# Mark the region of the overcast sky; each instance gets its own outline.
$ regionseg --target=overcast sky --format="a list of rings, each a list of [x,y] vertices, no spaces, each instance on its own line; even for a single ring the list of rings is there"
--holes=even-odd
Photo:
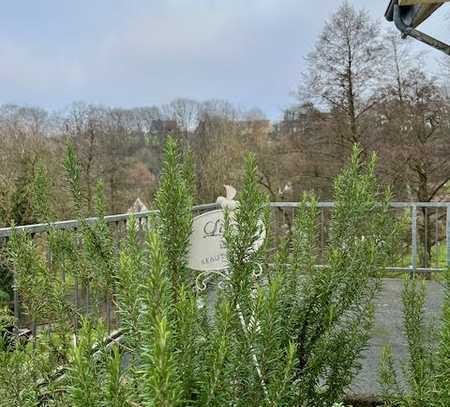
[[[325,20],[341,3],[337,0],[49,0],[15,0],[2,2],[0,17],[0,102],[42,106],[51,109],[60,109],[74,101],[81,101],[126,107],[164,104],[177,97],[185,97],[200,100],[211,98],[225,99],[243,108],[260,107],[270,118],[278,118],[281,110],[294,102],[291,93],[298,83],[304,57],[313,46]],[[444,38],[450,38],[446,20],[450,7],[443,7],[423,28]],[[366,8],[383,26],[388,26],[383,17],[388,0],[353,0],[354,6]],[[429,51],[427,58],[432,69],[437,69],[438,52]]]

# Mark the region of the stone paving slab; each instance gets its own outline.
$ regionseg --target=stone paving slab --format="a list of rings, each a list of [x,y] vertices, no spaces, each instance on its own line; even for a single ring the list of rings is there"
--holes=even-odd
[[[403,279],[384,279],[384,286],[382,291],[375,302],[376,309],[375,318],[375,323],[368,349],[364,352],[362,360],[362,369],[355,378],[351,387],[351,392],[357,394],[380,394],[380,387],[378,381],[378,372],[380,359],[383,346],[391,344],[395,361],[399,370],[402,363],[406,362],[408,354],[406,338],[403,332],[403,319],[401,298],[403,283]],[[426,321],[430,322],[434,320],[438,321],[440,317],[443,300],[444,292],[442,285],[434,281],[426,281],[427,293],[427,298],[425,308],[425,313]]]

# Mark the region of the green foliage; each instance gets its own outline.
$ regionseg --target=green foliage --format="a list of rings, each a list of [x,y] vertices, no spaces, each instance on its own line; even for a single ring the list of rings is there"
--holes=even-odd
[[[9,332],[8,336],[4,335],[4,328],[10,329],[13,322],[13,318],[10,314],[9,310],[0,310],[0,406],[7,406],[28,407],[42,405],[44,399],[41,392],[43,383],[50,375],[55,366],[53,363],[45,340],[33,344],[29,343],[24,339],[10,336],[11,332]]]
[[[12,332],[11,333],[11,329],[14,325],[14,319],[11,314],[7,307],[0,307],[0,352],[9,349],[9,336]]]
[[[283,289],[282,314],[286,323],[283,328],[287,338],[295,338],[297,346],[295,358],[297,362],[294,378],[299,385],[299,393],[304,405],[313,406],[329,405],[334,401],[340,399],[358,368],[359,355],[366,346],[373,317],[372,301],[380,286],[379,279],[380,272],[387,263],[394,249],[397,227],[388,209],[390,195],[379,191],[377,187],[374,158],[366,165],[360,160],[360,150],[355,146],[350,163],[336,179],[334,187],[335,203],[330,226],[330,241],[327,257],[327,266],[317,268],[318,241],[317,226],[319,212],[315,198],[304,197],[296,216],[292,252],[289,258],[289,267],[279,265]]]
[[[267,214],[269,210],[267,197],[260,192],[257,182],[257,167],[254,155],[248,155],[246,162],[246,174],[243,187],[238,199],[240,203],[239,208],[232,214],[226,211],[225,224],[225,233],[224,237],[227,245],[227,253],[231,276],[231,282],[234,297],[233,302],[237,304],[238,297],[241,301],[241,295],[244,301],[249,298],[249,294],[252,288],[252,275],[259,266],[261,258],[261,252],[254,250],[254,246],[262,231],[262,226],[267,227],[268,223],[262,224],[260,223],[267,220]],[[247,309],[242,311],[246,313]]]
[[[68,234],[56,229],[49,223],[49,230],[46,241],[42,238],[34,239],[29,235],[15,230],[8,244],[10,265],[15,274],[15,285],[20,294],[26,313],[34,323],[41,322],[48,320],[57,322],[60,333],[66,332],[69,322],[69,317],[73,312],[71,304],[67,301],[65,281],[55,277],[56,272],[62,275],[71,270],[75,262],[72,242]],[[50,222],[52,216],[49,204],[49,178],[43,166],[40,162],[37,167],[32,187],[32,206],[39,222]]]
[[[125,345],[134,351],[142,341],[140,329],[140,325],[142,302],[142,291],[144,275],[143,260],[143,251],[139,242],[136,219],[133,215],[128,224],[128,231],[126,240],[123,242],[122,249],[120,253],[120,261],[116,284],[117,288],[118,311],[120,319],[120,324],[125,334]]]
[[[50,187],[51,187],[48,175],[42,162],[38,161],[34,167],[34,173],[27,187],[27,203],[30,207],[30,211],[33,215],[32,222],[47,223],[53,218],[49,203]],[[0,247],[0,301],[6,301],[11,300],[12,296],[13,274],[11,267],[11,263],[8,263],[4,258],[5,247]],[[57,233],[52,229],[49,234],[48,246],[56,245]],[[22,224],[27,223],[20,219],[16,219]]]
[[[219,300],[216,309],[216,323],[211,327],[209,339],[204,345],[204,362],[201,373],[201,384],[199,402],[200,405],[205,406],[217,407],[230,404],[233,396],[233,382],[229,362],[233,355],[233,341],[231,336],[231,332],[234,315],[234,311],[231,306],[230,302],[224,298]]]
[[[109,358],[106,358],[106,385],[104,385],[105,398],[105,402],[103,405],[114,407],[130,406],[128,402],[130,393],[129,387],[126,382],[126,378],[124,370],[122,368],[122,354],[118,346],[113,346]]]
[[[34,177],[32,189],[32,204],[34,216],[38,219],[39,222],[49,222],[52,217],[53,217],[50,211],[49,204],[50,188],[48,175],[42,163],[40,161],[37,165]]]
[[[93,326],[90,320],[85,321],[73,348],[70,344],[70,335],[81,310],[74,307],[72,297],[79,277],[86,284],[92,284],[96,297],[96,306],[104,302],[106,298],[112,299],[118,262],[111,233],[104,219],[104,200],[101,185],[98,185],[96,198],[98,221],[91,225],[84,218],[80,219],[81,228],[75,233],[55,229],[50,223],[47,239],[35,238],[15,230],[8,243],[9,262],[15,273],[15,283],[21,299],[22,309],[35,328],[37,324],[51,322],[51,326],[45,326],[37,332],[34,328],[33,352],[45,355],[49,376],[34,375],[34,386],[39,380],[47,383],[45,393],[55,404],[68,405],[51,371],[58,372],[63,365],[70,369],[66,377],[71,377],[69,396],[70,400],[80,398],[79,405],[84,405],[83,397],[87,397],[86,401],[87,405],[105,405],[103,400],[112,400],[113,396],[120,401],[115,404],[112,401],[106,405],[124,405],[123,401],[125,392],[122,387],[122,372],[119,368],[121,356],[116,349],[110,358],[105,350],[99,351],[106,359],[89,366],[88,348],[92,345],[93,338],[103,337],[106,332]],[[42,167],[38,167],[33,186],[33,206],[41,221],[49,222],[51,218],[48,202],[47,176]],[[76,208],[81,206],[77,159],[75,153],[69,148],[66,168]],[[100,378],[93,377],[102,389],[109,388],[108,393],[97,394],[95,390],[90,394],[81,389],[82,370],[86,367],[99,369]],[[24,353],[29,348],[17,346],[13,351],[18,357],[6,360],[5,367],[17,360],[27,360],[30,372],[39,371],[42,360],[33,354]],[[85,301],[89,312],[95,310],[89,304],[89,289]],[[38,397],[38,391],[34,388],[34,404]],[[86,388],[94,385],[94,382],[85,384]],[[96,397],[100,404],[95,404]],[[74,391],[78,385],[79,392]]]
[[[402,295],[402,301],[404,309],[404,328],[408,343],[409,356],[408,365],[408,381],[418,403],[425,403],[427,398],[427,391],[430,387],[431,371],[432,366],[430,356],[427,351],[430,347],[428,331],[424,321],[424,310],[426,295],[424,283],[418,285],[417,278],[410,280],[405,280],[404,289]]]
[[[80,228],[73,244],[79,246],[76,250],[78,256],[76,265],[72,263],[74,275],[81,281],[85,288],[85,308],[89,313],[93,307],[94,313],[98,313],[102,304],[106,301],[107,307],[111,307],[112,298],[115,291],[116,276],[119,268],[118,254],[115,248],[113,233],[104,218],[106,209],[103,183],[99,180],[96,185],[95,204],[97,220],[91,224],[82,216],[83,200],[80,177],[81,171],[79,162],[73,144],[68,144],[66,156],[64,163],[67,181],[72,197],[76,214],[79,218]],[[108,316],[111,311],[107,311]]]
[[[66,155],[63,163],[66,175],[66,179],[68,186],[68,188],[73,198],[74,208],[77,216],[81,216],[82,208],[82,204],[83,198],[81,188],[81,167],[76,154],[75,147],[70,141],[67,146]]]
[[[186,258],[188,241],[192,219],[191,210],[192,199],[190,195],[191,188],[184,172],[187,164],[179,159],[178,149],[173,140],[169,138],[166,147],[165,171],[161,181],[161,187],[158,193],[160,216],[156,219],[152,219],[144,248],[139,241],[136,222],[133,217],[128,225],[128,235],[120,255],[120,268],[117,281],[118,287],[119,311],[127,335],[125,342],[132,356],[130,373],[140,391],[136,398],[147,405],[178,405],[184,400],[191,400],[198,383],[196,379],[200,366],[196,355],[199,338],[200,321],[196,297],[192,289],[185,287],[186,273]],[[175,232],[179,226],[185,235]],[[180,369],[184,374],[177,376]]]
[[[21,345],[12,350],[4,351],[0,351],[0,406],[29,407],[33,407],[38,406],[39,394],[38,382],[42,377],[45,367],[43,356],[32,350],[30,346]]]
[[[146,306],[145,330],[142,345],[142,364],[144,380],[143,399],[146,406],[174,406],[181,403],[181,387],[175,360],[176,356],[174,344],[174,334],[172,326],[174,312],[171,294],[171,283],[167,272],[168,268],[161,239],[156,232],[150,232],[148,240],[149,267],[150,267],[144,302]]]
[[[124,372],[121,366],[122,356],[116,344],[110,348],[106,347],[102,341],[106,333],[102,324],[96,323],[85,318],[82,322],[80,331],[69,350],[69,361],[66,373],[63,378],[65,393],[61,401],[61,405],[98,407],[103,406],[120,407],[127,406],[128,390],[125,384]]]
[[[231,376],[227,380],[233,387],[228,396],[229,402],[234,405],[287,405],[293,394],[292,380],[295,364],[294,356],[296,344],[285,342],[290,340],[284,335],[282,310],[280,306],[282,292],[279,278],[272,278],[267,286],[266,281],[269,271],[267,265],[263,264],[264,248],[256,249],[256,244],[264,229],[268,229],[268,213],[270,209],[266,196],[260,192],[257,183],[257,169],[254,156],[249,156],[246,161],[246,174],[242,190],[238,197],[239,207],[232,213],[226,213],[225,234],[230,272],[229,285],[219,303],[219,312],[232,312],[227,332],[231,338],[220,337],[222,346],[229,347],[229,356],[223,369]]]
[[[403,366],[403,375],[406,380],[406,384],[401,383],[394,365],[394,359],[389,345],[384,350],[380,366],[380,380],[387,400],[395,406],[440,407],[448,406],[450,402],[449,384],[450,370],[450,321],[449,317],[450,309],[450,272],[446,272],[445,297],[439,329],[439,335],[433,335],[434,328],[426,325],[424,319],[424,313],[426,297],[425,282],[421,281],[415,276],[411,279],[405,279],[402,297],[404,320],[404,330],[407,338],[409,355],[407,363]]]
[[[161,235],[164,249],[168,264],[168,268],[174,287],[178,288],[184,283],[188,281],[186,266],[186,258],[191,231],[192,219],[192,188],[185,177],[188,166],[184,164],[174,139],[168,137],[165,147],[165,159],[162,166],[160,188],[156,196],[156,206],[159,212]]]
[[[113,291],[113,286],[115,281],[117,268],[117,258],[115,254],[114,240],[110,229],[104,218],[105,214],[105,209],[103,187],[102,183],[98,182],[96,192],[96,212],[97,218],[96,222],[90,225],[83,220],[81,229],[87,265],[94,287],[105,292],[107,296],[111,296]]]
[[[12,266],[15,271],[15,284],[22,296],[22,303],[28,315],[34,320],[50,318],[54,315],[59,299],[53,289],[51,275],[49,274],[44,261],[37,247],[33,242],[30,236],[22,232],[15,231],[8,242],[9,250],[9,256]]]
[[[177,301],[175,305],[175,314],[174,333],[176,346],[177,360],[177,367],[182,373],[180,377],[183,400],[195,400],[199,391],[200,382],[199,378],[201,374],[204,356],[203,350],[199,351],[205,344],[204,337],[204,325],[202,324],[204,316],[201,310],[198,309],[198,299],[191,287],[181,286]]]
[[[442,314],[441,326],[439,340],[439,346],[437,356],[435,380],[436,380],[434,393],[437,400],[437,406],[442,407],[445,405],[450,405],[450,268],[446,272],[445,289],[445,297]]]
[[[358,359],[368,340],[373,318],[372,300],[378,291],[380,272],[393,254],[398,228],[388,209],[390,193],[377,190],[374,159],[366,166],[360,160],[360,150],[355,148],[352,161],[335,182],[336,205],[331,224],[331,244],[326,267],[317,268],[317,225],[319,212],[314,197],[305,197],[297,213],[291,249],[282,244],[273,270],[260,261],[266,258],[263,247],[258,251],[254,250],[261,222],[267,219],[267,200],[258,190],[256,183],[256,166],[252,157],[247,160],[246,180],[239,198],[239,208],[227,216],[225,236],[230,267],[230,285],[218,302],[217,312],[223,312],[230,338],[220,337],[216,339],[228,357],[216,359],[210,365],[231,377],[220,380],[231,385],[234,391],[228,390],[219,401],[239,405],[300,405],[315,406],[330,405],[342,396],[358,368]],[[218,378],[213,370],[207,377]],[[262,267],[262,275],[258,278],[258,267]]]
[[[2,353],[7,375],[16,369],[24,378],[21,390],[12,396],[17,406],[23,393],[33,406],[44,397],[50,405],[60,406],[287,406],[328,406],[341,399],[356,370],[360,352],[366,345],[373,316],[371,302],[379,287],[378,275],[392,253],[397,227],[388,212],[389,194],[381,195],[376,186],[373,160],[366,166],[360,161],[360,150],[355,149],[352,161],[335,182],[336,207],[332,218],[327,266],[317,268],[317,225],[319,212],[315,198],[305,196],[297,212],[291,244],[282,244],[274,255],[269,255],[267,243],[260,245],[261,233],[269,234],[270,210],[267,197],[258,189],[256,159],[250,155],[246,161],[246,175],[235,211],[226,211],[224,240],[228,250],[229,269],[213,299],[194,290],[192,272],[186,268],[192,220],[192,179],[174,141],[168,138],[166,156],[157,203],[160,214],[149,222],[144,239],[134,217],[127,225],[127,237],[117,245],[104,217],[104,201],[101,183],[97,189],[96,203],[98,220],[92,224],[81,216],[81,192],[76,154],[69,147],[66,165],[69,183],[80,219],[80,229],[71,237],[51,231],[49,244],[52,248],[52,262],[45,261],[39,243],[20,233],[14,233],[10,243],[11,259],[17,274],[17,284],[28,314],[34,319],[61,314],[69,321],[78,318],[80,309],[72,310],[64,301],[78,279],[97,297],[97,310],[87,304],[85,315],[71,341],[61,328],[51,335],[45,329],[35,338],[35,350],[17,347],[15,359]],[[116,303],[123,337],[119,344],[111,346],[104,341],[106,329],[96,321],[105,299]],[[38,374],[34,359],[45,365],[44,374]],[[58,284],[52,273],[65,274],[67,279]],[[34,364],[26,371],[22,371],[18,362]],[[44,193],[37,201],[45,209]],[[45,357],[33,359],[38,352]]]
[[[28,159],[23,158],[22,167],[23,165],[23,170],[15,181],[15,190],[11,197],[10,208],[10,219],[6,219],[9,223],[13,223],[21,225],[35,223],[35,218],[33,213],[33,209],[31,204],[32,200],[34,172],[35,162]]]
[[[13,275],[10,269],[7,258],[5,247],[0,247],[0,304],[3,302],[9,302],[12,298],[13,292],[12,288],[13,282]]]
[[[79,334],[75,339],[75,341],[69,352],[70,362],[66,376],[67,386],[67,398],[71,405],[75,407],[92,407],[100,405],[102,387],[100,379],[100,370],[98,361],[94,354],[93,348],[99,338],[95,329],[90,321],[86,320],[82,325]]]

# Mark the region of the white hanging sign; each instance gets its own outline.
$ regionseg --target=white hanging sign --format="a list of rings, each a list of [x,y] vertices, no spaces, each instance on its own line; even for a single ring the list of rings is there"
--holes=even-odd
[[[224,209],[228,209],[230,214],[230,219],[231,227],[233,224],[233,213],[239,206],[239,202],[234,200],[236,193],[236,189],[229,185],[224,185],[226,193],[225,197],[219,196],[216,201],[223,209],[207,212],[198,216],[193,219],[192,232],[190,240],[190,250],[188,258],[188,267],[194,270],[205,272],[226,270],[228,266],[226,245],[224,239],[225,216]],[[266,234],[265,227],[263,221],[259,219],[258,226],[258,236],[253,245],[252,251],[255,251],[261,247],[264,241]]]
[[[227,268],[227,253],[224,240],[224,210],[215,210],[199,215],[193,219],[192,230],[190,241],[190,250],[188,260],[188,265],[192,270],[205,271],[222,270]]]
[[[224,231],[225,215],[223,210],[215,210],[199,215],[193,219],[192,230],[190,241],[190,250],[188,258],[188,267],[194,270],[201,271],[209,271],[224,270],[228,268],[227,253],[224,237]],[[255,251],[261,247],[264,241],[266,234],[264,225],[261,220],[258,224],[259,228],[258,239],[254,242],[253,249]]]

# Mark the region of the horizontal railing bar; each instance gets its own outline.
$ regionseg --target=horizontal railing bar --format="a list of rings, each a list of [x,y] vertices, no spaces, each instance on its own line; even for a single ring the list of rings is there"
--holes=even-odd
[[[299,202],[271,202],[270,205],[273,208],[282,208],[286,209],[291,208],[297,208],[303,205]],[[318,202],[316,207],[323,208],[332,208],[336,205],[335,204],[334,202]]]
[[[37,224],[17,226],[15,227],[0,228],[0,238],[10,237],[14,229],[19,232],[31,233],[33,234],[47,232],[50,228],[59,229],[74,229],[80,226],[79,220],[67,220],[56,222]],[[159,212],[156,210],[149,211],[144,211],[136,213],[131,213],[111,215],[104,216],[104,218],[107,223],[113,223],[127,220],[133,215],[138,219],[148,218],[150,215]],[[217,203],[205,204],[197,205],[192,208],[193,212],[217,208]],[[91,224],[95,223],[98,218],[96,217],[90,217],[85,219],[86,223]]]
[[[432,268],[428,268],[418,267],[414,268],[411,266],[409,267],[385,267],[386,272],[387,271],[396,272],[406,272],[404,271],[413,272],[424,272],[422,273],[431,272],[443,272],[447,270],[446,268],[437,268],[439,267]]]
[[[445,268],[422,268],[422,267],[414,269],[412,266],[408,267],[398,267],[388,266],[390,267],[385,267],[381,269],[387,272],[408,272],[429,273],[438,272],[438,273],[447,271],[447,269]],[[315,267],[313,268],[320,269],[329,268],[329,265],[325,264],[316,264],[312,266]],[[269,263],[270,268],[271,267],[275,267],[277,265],[274,263]],[[289,267],[287,263],[282,266]]]
[[[18,232],[33,233],[40,233],[48,231],[50,228],[59,229],[74,229],[80,226],[80,222],[77,220],[65,220],[67,221],[62,221],[47,223],[27,225],[12,227],[4,228],[0,228],[0,237],[9,237],[14,229]],[[111,223],[122,220],[128,219],[132,214],[120,214],[118,215],[111,215],[105,216],[105,220],[107,223]],[[149,216],[153,211],[147,211],[134,214],[139,218],[145,218]],[[85,218],[86,223],[91,224],[95,223],[95,221],[99,218],[95,217]]]
[[[393,202],[389,205],[394,208],[410,208],[414,206],[418,208],[445,208],[450,206],[450,202]]]
[[[51,227],[57,229],[74,229],[80,226],[79,220],[68,220],[57,222],[17,226],[16,225],[15,230],[34,234],[48,231]],[[413,207],[420,208],[450,208],[450,202],[393,202],[389,206],[393,208],[405,209]],[[152,214],[157,213],[156,209],[151,211],[145,211],[131,214],[129,213],[104,216],[107,223],[119,222],[128,220],[133,214],[138,219],[148,218]],[[297,208],[302,204],[298,202],[273,202],[270,204],[272,208]],[[214,203],[209,204],[203,204],[194,206],[192,211],[200,211],[218,208],[218,204]],[[10,237],[14,228],[8,227],[4,228],[0,228],[0,238],[5,238]],[[318,208],[333,208],[336,204],[333,202],[318,202]],[[93,224],[97,219],[97,217],[91,217],[85,219],[88,224]]]
[[[392,208],[410,208],[414,206],[418,208],[445,208],[450,207],[450,202],[393,202],[388,205]],[[298,208],[302,204],[298,202],[273,202],[269,205],[274,208]],[[333,208],[336,204],[333,202],[318,202],[316,207],[323,208]]]

